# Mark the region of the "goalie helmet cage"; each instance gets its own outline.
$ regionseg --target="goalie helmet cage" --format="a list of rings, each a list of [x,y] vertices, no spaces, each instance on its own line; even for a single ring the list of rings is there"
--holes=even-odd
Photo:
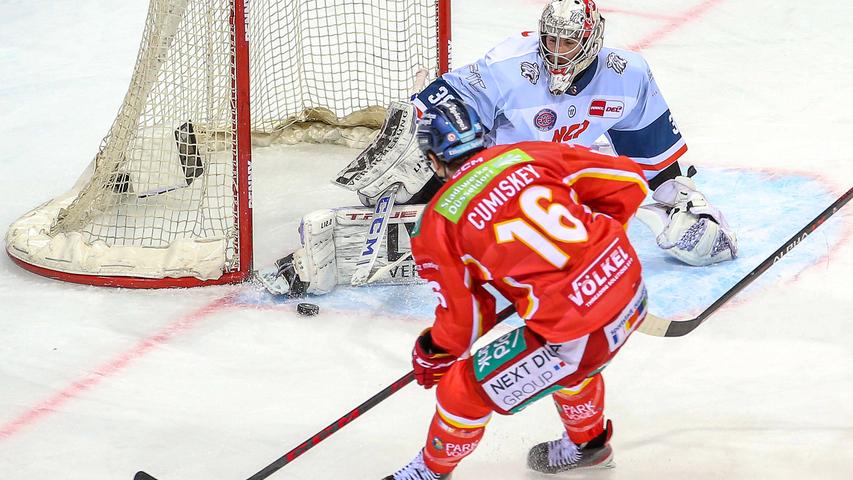
[[[389,102],[408,97],[417,72],[426,70],[430,79],[449,70],[451,0],[151,0],[142,41],[130,85],[118,115],[93,160],[72,190],[32,210],[11,225],[6,236],[7,253],[21,267],[44,276],[76,283],[135,288],[187,287],[242,282],[252,274],[252,141],[260,143],[298,121],[321,119],[325,123],[352,127],[365,121],[378,128]]]

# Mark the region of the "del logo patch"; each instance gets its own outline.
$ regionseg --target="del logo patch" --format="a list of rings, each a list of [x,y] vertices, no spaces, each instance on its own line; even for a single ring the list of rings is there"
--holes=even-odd
[[[623,115],[624,107],[624,103],[620,101],[614,100],[594,99],[591,104],[589,111],[589,115],[605,118],[619,118]]]

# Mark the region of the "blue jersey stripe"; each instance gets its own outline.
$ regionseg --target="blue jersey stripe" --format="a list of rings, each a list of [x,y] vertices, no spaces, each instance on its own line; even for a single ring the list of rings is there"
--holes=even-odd
[[[637,158],[653,158],[665,152],[678,142],[683,137],[672,122],[670,111],[666,110],[660,117],[647,126],[639,130],[627,131],[612,130],[607,131],[612,145],[617,154]]]

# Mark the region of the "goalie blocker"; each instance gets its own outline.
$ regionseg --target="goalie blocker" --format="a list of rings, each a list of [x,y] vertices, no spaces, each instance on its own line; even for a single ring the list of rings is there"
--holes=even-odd
[[[373,142],[359,154],[355,160],[337,174],[332,182],[337,185],[356,192],[363,205],[368,206],[375,205],[382,194],[394,185],[400,186],[395,202],[412,204],[427,203],[440,186],[428,164],[417,147],[415,132],[417,114],[414,105],[410,102],[395,101],[390,105],[384,122]]]
[[[259,279],[272,294],[295,296],[330,293],[338,284],[349,285],[356,270],[366,235],[373,221],[373,209],[366,207],[343,207],[314,211],[304,216],[299,231],[302,246],[293,253],[277,261],[275,265],[259,272]],[[415,272],[415,265],[411,256],[410,235],[425,205],[400,205],[393,208],[388,216],[388,223],[385,237],[379,242],[377,259],[367,282],[377,284],[413,284],[421,281]]]

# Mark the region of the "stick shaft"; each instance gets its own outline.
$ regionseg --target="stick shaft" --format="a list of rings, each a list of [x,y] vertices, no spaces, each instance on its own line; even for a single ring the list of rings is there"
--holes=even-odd
[[[248,478],[247,480],[261,480],[265,479],[324,440],[410,383],[414,380],[414,372],[410,371],[372,397],[330,424],[322,430],[282,456],[260,471]],[[496,315],[499,323],[515,313],[514,306],[510,305],[502,310]]]
[[[697,316],[691,319],[682,321],[674,321],[661,318],[650,314],[640,328],[642,332],[657,336],[674,337],[684,336],[695,329],[724,304],[777,262],[783,258],[828,219],[845,205],[853,196],[853,188],[851,188],[783,244],[737,283]]]

